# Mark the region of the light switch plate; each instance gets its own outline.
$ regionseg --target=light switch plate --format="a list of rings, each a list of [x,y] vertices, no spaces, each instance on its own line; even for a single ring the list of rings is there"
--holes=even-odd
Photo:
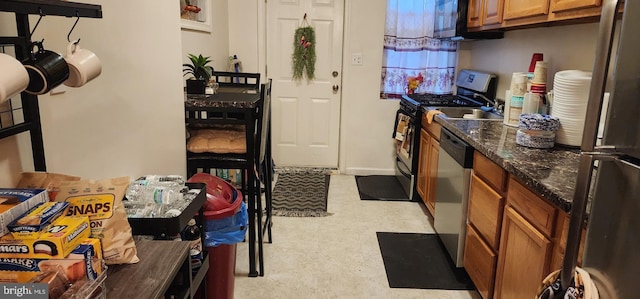
[[[363,63],[363,57],[362,53],[352,53],[352,65],[362,65]]]

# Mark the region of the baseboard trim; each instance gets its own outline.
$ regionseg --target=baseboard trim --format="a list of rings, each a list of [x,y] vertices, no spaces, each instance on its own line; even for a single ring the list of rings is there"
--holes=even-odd
[[[357,175],[361,176],[368,175],[394,175],[396,174],[395,169],[389,169],[367,168],[346,168],[345,173],[345,174],[352,175]]]

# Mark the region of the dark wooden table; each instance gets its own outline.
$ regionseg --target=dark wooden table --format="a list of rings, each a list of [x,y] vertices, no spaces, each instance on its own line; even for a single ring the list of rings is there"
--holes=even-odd
[[[245,125],[246,132],[248,165],[254,165],[257,150],[254,143],[255,125],[258,115],[257,109],[261,94],[248,89],[234,88],[220,88],[215,94],[207,95],[199,95],[185,94],[185,111],[189,116],[186,120],[187,126],[195,127],[216,124],[236,124]],[[264,274],[258,271],[256,265],[260,265],[260,271],[263,272],[262,249],[262,233],[258,229],[258,221],[262,220],[257,218],[256,202],[260,199],[260,190],[256,192],[243,192],[247,199],[247,208],[249,219],[248,233],[249,261],[249,276],[254,277]],[[247,171],[247,186],[254,186],[258,180],[255,171]],[[202,112],[216,116],[215,117],[199,118],[194,116]],[[241,117],[227,117],[230,115],[241,115]],[[255,245],[258,240],[258,246]],[[258,252],[256,255],[256,247]]]
[[[136,242],[137,252],[140,262],[136,264],[120,265],[111,265],[108,270],[106,281],[106,290],[107,298],[133,298],[142,299],[147,298],[151,299],[159,298],[163,298],[181,268],[188,267],[187,272],[190,276],[190,266],[189,243],[182,241],[172,241],[138,240]]]

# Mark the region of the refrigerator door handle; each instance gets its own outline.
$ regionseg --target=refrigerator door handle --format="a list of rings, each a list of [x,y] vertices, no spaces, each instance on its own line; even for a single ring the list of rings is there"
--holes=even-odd
[[[600,20],[599,33],[596,49],[596,56],[594,64],[586,114],[581,147],[582,151],[590,152],[594,151],[597,138],[600,115],[602,107],[604,93],[612,49],[616,20],[616,15],[619,5],[620,0],[604,0],[602,4],[602,8]]]

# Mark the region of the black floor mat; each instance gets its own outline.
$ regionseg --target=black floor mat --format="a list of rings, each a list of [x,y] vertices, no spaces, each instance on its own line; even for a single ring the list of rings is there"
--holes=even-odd
[[[396,177],[397,176],[375,175],[369,176],[355,176],[357,186],[361,200],[381,200],[404,201],[410,200]]]
[[[448,290],[473,290],[474,286],[464,268],[456,268],[436,234],[399,233],[377,232],[378,241],[383,259],[388,281],[391,288],[443,289]]]

